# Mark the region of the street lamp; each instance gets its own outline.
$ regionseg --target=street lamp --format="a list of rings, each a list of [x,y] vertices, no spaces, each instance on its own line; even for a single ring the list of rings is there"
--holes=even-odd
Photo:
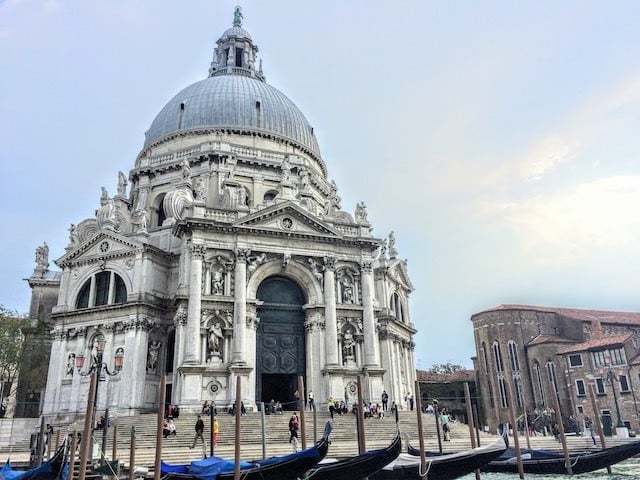
[[[94,340],[91,352],[91,364],[86,372],[81,371],[85,362],[85,357],[82,353],[75,357],[75,365],[79,375],[86,377],[94,373],[96,374],[96,386],[93,401],[93,412],[91,420],[91,429],[92,435],[95,428],[95,422],[98,394],[100,381],[104,381],[103,372],[112,377],[118,375],[122,369],[124,357],[124,351],[121,347],[117,349],[114,356],[114,369],[112,372],[103,360],[103,354],[106,342],[103,336],[99,336]],[[108,424],[108,417],[104,422]]]

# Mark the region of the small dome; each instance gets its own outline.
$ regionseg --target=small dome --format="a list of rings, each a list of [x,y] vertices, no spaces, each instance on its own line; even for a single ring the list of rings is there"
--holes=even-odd
[[[252,39],[251,35],[243,28],[239,26],[233,26],[225,31],[222,35],[219,41],[224,40],[230,38],[242,38],[250,40]]]
[[[171,99],[155,118],[145,136],[145,148],[154,143],[174,134],[205,129],[227,129],[238,130],[244,133],[253,133],[276,137],[290,142],[319,159],[320,155],[319,147],[312,128],[306,118],[293,102],[277,89],[258,79],[243,75],[230,74],[210,77],[188,86]]]

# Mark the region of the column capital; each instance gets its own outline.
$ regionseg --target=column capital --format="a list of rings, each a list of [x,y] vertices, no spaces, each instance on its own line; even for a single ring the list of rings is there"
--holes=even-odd
[[[192,257],[192,259],[204,259],[204,257],[206,253],[206,246],[201,244],[194,244],[192,243],[189,247]]]
[[[251,250],[247,248],[240,248],[235,250],[237,251],[233,252],[235,253],[236,261],[241,262],[246,262],[251,254]]]
[[[337,260],[335,257],[328,256],[324,256],[323,259],[324,270],[327,271],[335,271],[336,264]]]
[[[360,262],[360,268],[362,273],[371,273],[373,270],[373,262],[369,260],[365,261]]]

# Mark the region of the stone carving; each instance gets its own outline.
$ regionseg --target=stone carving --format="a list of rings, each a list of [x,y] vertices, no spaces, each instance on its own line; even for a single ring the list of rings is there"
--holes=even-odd
[[[243,15],[240,6],[236,6],[234,10],[234,14],[233,25],[235,27],[241,27],[242,23]]]
[[[101,189],[100,205],[103,206],[106,204],[109,198],[108,192],[104,186],[102,186]]]
[[[69,231],[69,247],[74,248],[80,244],[76,225],[72,223],[70,226]]]
[[[300,178],[300,184],[299,182],[300,187],[299,187],[301,192],[304,193],[308,192],[310,180],[309,179],[309,174],[307,170],[307,169],[302,168],[304,169],[301,169],[299,174]]]
[[[332,216],[341,209],[341,199],[339,195],[338,196],[337,186],[334,180],[332,180],[330,186],[330,191],[328,200],[325,206],[324,216]]]
[[[166,195],[163,200],[163,207],[167,217],[167,224],[171,224],[184,219],[184,213],[185,209],[193,204],[194,200],[191,188],[186,185],[182,185],[167,194]],[[183,175],[185,170],[183,168]]]
[[[208,331],[207,340],[207,360],[209,361],[218,359],[218,360],[222,359],[223,353],[223,346],[224,338],[222,330],[222,326],[220,322],[212,321]]]
[[[48,270],[49,264],[48,257],[49,259],[49,248],[46,242],[42,245],[36,248],[35,255],[36,271],[42,273]]]
[[[307,260],[310,266],[312,272],[314,276],[318,281],[322,281],[323,278],[322,267],[314,258],[308,258]]]
[[[117,213],[117,209],[112,198],[107,198],[106,202],[97,210],[96,218],[99,229],[104,230],[108,230],[115,231],[119,230],[120,226],[120,222]]]
[[[238,206],[248,206],[247,198],[247,192],[245,188],[241,186],[239,186],[237,190],[237,200]]]
[[[191,183],[191,178],[192,172],[189,161],[186,159],[184,159],[181,164],[181,173],[183,181]]]
[[[324,268],[326,270],[335,270],[336,264],[336,258],[334,257],[325,257],[323,258]]]
[[[122,197],[126,197],[126,191],[128,183],[127,178],[123,172],[119,170],[118,175],[117,195]]]
[[[249,274],[251,274],[262,264],[266,261],[267,257],[266,253],[261,253],[260,255],[252,256],[247,259],[248,263],[248,267],[247,267]]]
[[[66,375],[72,377],[74,373],[75,363],[75,353],[69,353],[66,364],[65,371]]]
[[[290,183],[291,179],[291,169],[290,162],[288,157],[285,157],[281,165],[281,179],[282,183]]]
[[[343,304],[353,304],[355,300],[354,292],[354,288],[352,280],[348,276],[344,275],[340,280],[341,292],[341,300]]]
[[[247,262],[251,253],[251,249],[241,248],[240,248],[235,251],[236,261],[241,262]]]
[[[385,260],[387,257],[387,240],[386,238],[381,241],[376,258],[376,260]]]
[[[343,336],[342,346],[343,362],[346,365],[355,365],[355,354],[356,342],[352,333],[351,330],[346,330]]]
[[[224,295],[225,280],[223,271],[218,269],[212,270],[211,283],[211,293],[214,295]]]
[[[398,252],[395,246],[396,241],[394,231],[391,231],[388,237],[388,250],[389,256],[392,260],[393,259],[397,258]]]
[[[93,367],[97,367],[99,363],[99,358],[98,346],[99,338],[97,337],[93,339],[92,348],[90,354],[90,366]]]
[[[146,209],[139,209],[134,212],[133,218],[133,222],[135,226],[135,233],[142,234],[148,234],[148,214]]]
[[[194,191],[194,200],[202,203],[206,203],[208,196],[208,185],[206,179],[202,177],[198,177],[195,182]]]
[[[368,224],[367,211],[366,206],[364,202],[360,202],[356,204],[355,214],[355,221],[360,224]]]
[[[179,305],[174,316],[174,323],[177,327],[177,325],[182,325],[186,324],[187,316],[187,310],[184,304],[180,304],[182,305]]]
[[[291,259],[291,255],[290,253],[286,253],[284,254],[283,255],[282,264],[282,268],[285,269],[288,265]]]
[[[160,354],[160,349],[162,345],[160,341],[152,340],[149,345],[148,349],[146,367],[146,371],[149,373],[158,373],[159,360]]]

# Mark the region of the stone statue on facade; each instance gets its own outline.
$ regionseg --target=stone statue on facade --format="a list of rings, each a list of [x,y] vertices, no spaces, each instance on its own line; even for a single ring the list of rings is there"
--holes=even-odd
[[[71,225],[70,223],[69,234],[69,243],[70,247],[74,248],[75,247],[80,243],[79,241],[77,229],[76,225],[72,223]]]
[[[207,359],[211,360],[215,358],[221,359],[223,352],[223,344],[224,338],[221,325],[217,322],[213,322],[209,328],[207,342],[208,352]]]
[[[346,276],[343,276],[340,281],[341,286],[341,290],[342,296],[341,294],[343,304],[354,304],[354,290],[352,282],[350,278]]]
[[[347,330],[343,336],[343,346],[342,350],[343,356],[343,361],[346,365],[355,363],[355,348],[356,344],[355,340],[351,331]]]
[[[244,207],[247,206],[247,192],[245,188],[241,186],[239,186],[237,190],[237,202],[238,206]]]
[[[184,159],[181,164],[181,174],[183,181],[191,181],[192,172],[189,161],[186,159]]]
[[[313,258],[308,258],[307,260],[314,276],[318,281],[322,282],[323,278],[322,267],[318,261],[317,261]]]
[[[75,363],[75,353],[69,353],[66,364],[65,371],[66,375],[72,377],[74,373]]]
[[[93,342],[92,347],[90,354],[90,359],[91,363],[90,366],[94,366],[97,367],[98,365],[99,358],[98,345],[98,338],[95,338]]]
[[[300,177],[299,190],[304,193],[308,191],[309,189],[309,183],[310,183],[308,170],[304,168],[302,170],[301,168],[299,175]]]
[[[391,231],[388,237],[388,248],[389,256],[391,259],[395,259],[397,257],[398,253],[397,248],[396,250],[395,243],[396,243],[394,231]]]
[[[243,15],[240,6],[236,6],[234,10],[234,14],[233,25],[235,27],[241,27],[242,23]]]
[[[128,183],[127,178],[123,172],[119,170],[118,175],[117,195],[122,197],[126,197],[126,191]]]
[[[281,178],[282,183],[290,183],[291,179],[291,167],[290,162],[288,157],[285,157],[281,165],[281,171],[282,169]]]
[[[46,242],[42,242],[44,244],[36,248],[35,257],[36,271],[40,272],[44,272],[48,270],[49,264],[49,248]]]
[[[376,257],[376,260],[385,260],[387,257],[387,240],[386,238],[382,240],[380,245],[378,249],[378,253]]]
[[[148,350],[146,368],[146,372],[157,373],[159,361],[161,342],[156,340],[152,340],[149,345]]]
[[[119,221],[117,213],[117,208],[112,198],[108,198],[105,204],[100,207],[97,212],[96,217],[97,222],[100,229],[111,230],[115,231],[119,229]]]
[[[225,280],[223,272],[220,270],[215,270],[212,272],[211,287],[211,293],[214,295],[224,295]]]
[[[208,188],[206,180],[202,177],[198,177],[195,182],[194,191],[194,200],[202,203],[206,203],[208,196]]]
[[[109,198],[108,192],[106,188],[103,185],[101,188],[100,205],[103,206],[106,204]]]
[[[364,202],[360,202],[356,204],[355,215],[354,214],[356,223],[364,224],[368,224],[367,211],[366,204],[365,206]]]
[[[248,258],[248,265],[247,269],[250,274],[252,274],[258,267],[259,266],[266,261],[266,253],[262,253],[259,255],[253,256]]]
[[[140,209],[135,212],[136,222],[137,226],[136,233],[143,234],[148,234],[148,215],[146,209]]]

